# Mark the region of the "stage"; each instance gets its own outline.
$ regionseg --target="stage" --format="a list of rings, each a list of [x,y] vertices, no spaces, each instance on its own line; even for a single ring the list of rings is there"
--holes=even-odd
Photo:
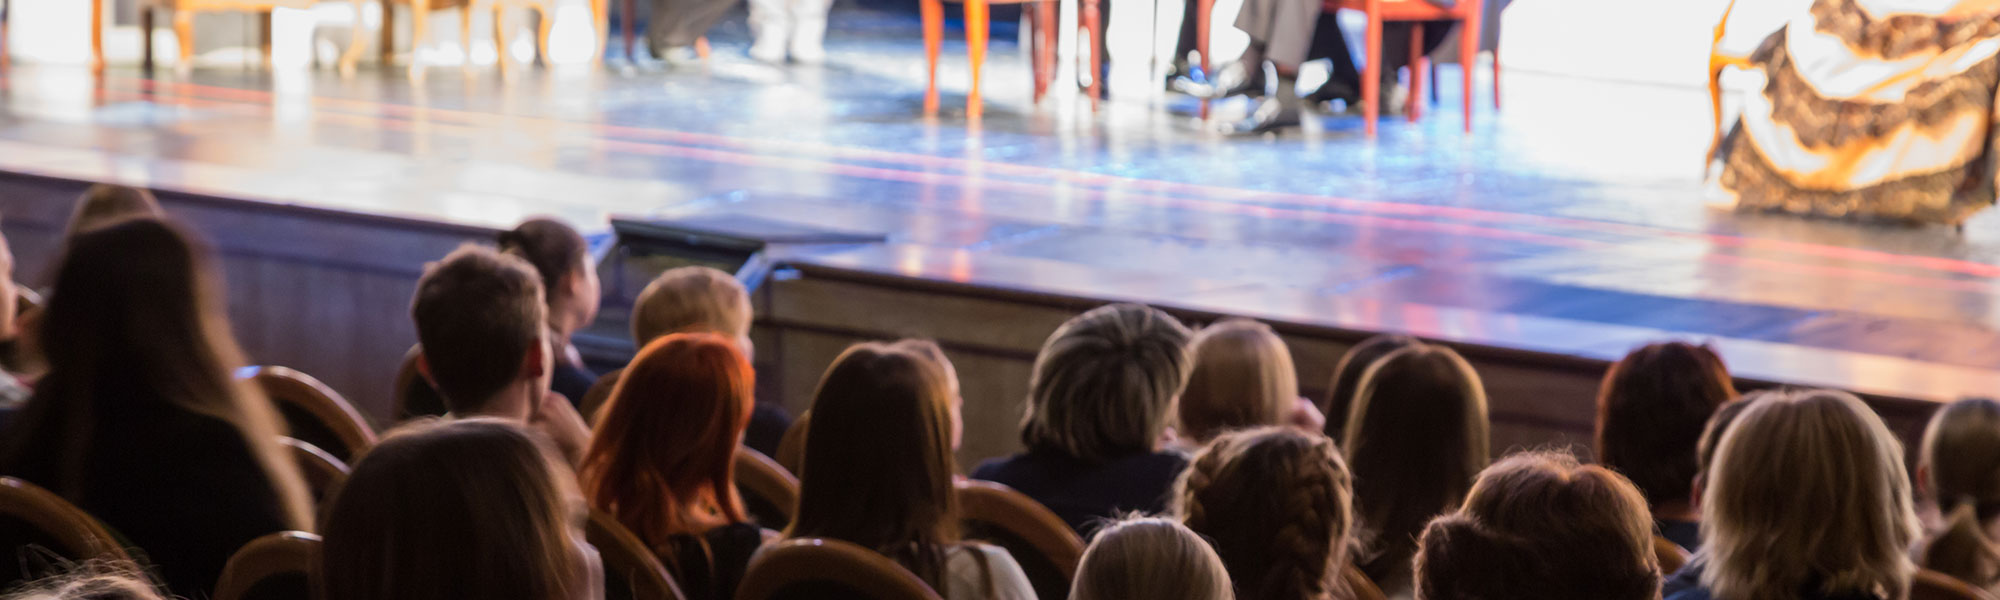
[[[995,35],[984,118],[975,126],[964,119],[964,47],[956,29],[946,35],[943,115],[924,118],[921,40],[913,15],[837,10],[827,66],[775,68],[743,59],[740,21],[715,37],[715,54],[705,66],[667,70],[518,66],[505,78],[492,69],[431,68],[416,82],[402,69],[366,69],[350,79],[331,71],[206,68],[151,77],[115,67],[98,79],[82,68],[17,65],[0,77],[0,171],[51,178],[114,181],[197,194],[479,229],[506,227],[529,215],[553,214],[601,233],[610,215],[736,215],[888,236],[889,244],[789,249],[785,259],[799,265],[1062,298],[1142,301],[1204,314],[1235,314],[1342,332],[1405,331],[1474,346],[1574,358],[1598,365],[1651,338],[1714,340],[1740,375],[1766,382],[1837,386],[1883,397],[1931,401],[2000,390],[2000,218],[1989,211],[1959,231],[1733,214],[1702,189],[1701,160],[1711,129],[1704,90],[1509,70],[1499,111],[1481,72],[1473,132],[1461,132],[1456,67],[1443,68],[1443,99],[1420,124],[1385,119],[1379,141],[1363,137],[1359,116],[1317,116],[1300,135],[1230,139],[1195,119],[1192,99],[1118,96],[1097,114],[1069,91],[1031,106],[1025,61],[1007,37]],[[1329,370],[1328,355],[1300,358],[1309,376]],[[948,335],[889,324],[883,333]],[[1247,109],[1239,102],[1218,108],[1225,117]]]

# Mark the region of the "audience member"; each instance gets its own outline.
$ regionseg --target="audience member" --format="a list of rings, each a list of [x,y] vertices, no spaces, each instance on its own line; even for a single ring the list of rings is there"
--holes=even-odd
[[[166,600],[138,565],[123,561],[92,561],[74,565],[69,571],[26,583],[0,595],[10,600]]]
[[[1698,514],[1693,503],[1693,483],[1699,469],[1697,446],[1706,424],[1719,407],[1736,399],[1733,381],[1722,361],[1710,348],[1680,342],[1655,343],[1634,350],[1610,368],[1601,385],[1597,401],[1595,448],[1599,463],[1624,475],[1645,494],[1660,535],[1691,552],[1699,546]]]
[[[972,477],[1005,484],[1043,503],[1087,539],[1096,522],[1134,511],[1155,515],[1165,509],[1171,487],[1188,462],[1184,455],[1164,449],[1166,432],[1191,367],[1188,329],[1168,314],[1143,305],[1119,304],[1097,308],[1069,320],[1049,337],[1033,364],[1022,437],[1027,452],[982,463]]]
[[[1350,478],[1336,445],[1322,435],[1275,427],[1224,434],[1198,455],[1178,485],[1175,509],[1189,529],[1211,540],[1234,582],[1236,597],[1248,600],[1322,600],[1354,597],[1341,575],[1351,566],[1349,551],[1353,523]]]
[[[1363,572],[1389,596],[1408,596],[1413,588],[1410,569],[1419,535],[1432,518],[1456,510],[1479,473],[1489,461],[1489,431],[1485,393],[1478,375],[1457,353],[1441,345],[1417,344],[1390,353],[1375,362],[1359,379],[1344,436],[1344,453],[1354,476],[1358,561]]]
[[[174,595],[206,597],[231,553],[252,539],[272,532],[307,528],[310,522],[306,488],[294,460],[277,444],[282,424],[269,400],[231,376],[244,362],[224,316],[219,280],[209,248],[178,227],[159,220],[133,220],[89,231],[74,239],[57,270],[42,335],[50,370],[0,443],[0,472],[43,486],[89,512],[142,551]]]
[[[1425,529],[1415,561],[1418,600],[1658,600],[1661,578],[1652,543],[1653,525],[1641,493],[1626,478],[1606,468],[1581,464],[1567,453],[1529,452],[1502,459],[1483,472],[1459,511],[1433,520]]]
[[[1876,414],[1850,393],[1823,390],[1762,392],[1721,435],[1701,498],[1703,550],[1664,586],[1668,600],[1748,599],[1887,600],[1903,597],[1915,569],[1907,552],[1919,533],[1900,445]]]
[[[157,201],[151,193],[145,189],[113,184],[100,183],[93,185],[77,200],[64,232],[63,240],[72,240],[84,233],[132,218],[162,218],[164,214]]]
[[[849,348],[831,365],[815,392],[811,434],[806,439],[805,463],[796,518],[785,535],[790,538],[832,538],[872,548],[903,565],[948,599],[1035,599],[1033,588],[1018,563],[1003,548],[961,540],[954,481],[957,468],[950,447],[951,408],[944,373],[929,359],[883,344],[862,344]]]
[[[1326,401],[1320,408],[1326,422],[1324,429],[1327,435],[1338,441],[1342,440],[1353,401],[1363,374],[1380,358],[1403,348],[1420,344],[1419,340],[1413,337],[1397,334],[1379,334],[1366,339],[1349,349],[1336,365]]]
[[[955,366],[944,353],[942,349],[936,342],[925,339],[906,339],[892,343],[892,347],[932,361],[945,376],[951,408],[950,448],[955,452],[961,448],[963,434],[963,426],[962,411],[963,401],[960,384]]]
[[[1297,377],[1290,353],[1283,341],[1267,325],[1247,319],[1227,319],[1202,329],[1192,340],[1193,366],[1185,392],[1180,399],[1178,417],[1182,439],[1199,445],[1226,431],[1287,423],[1315,432],[1321,431],[1326,421],[1315,406],[1299,396]]]
[[[625,372],[594,429],[592,443],[579,470],[591,507],[615,518],[655,552],[674,575],[689,600],[731,600],[751,556],[765,540],[766,532],[748,519],[734,482],[734,462],[753,405],[754,374],[731,340],[714,334],[671,334],[644,347]]]
[[[1235,600],[1229,575],[1221,560],[1207,541],[1177,521],[1163,518],[1134,518],[1104,526],[1084,554],[1077,569],[1069,600]]]
[[[555,360],[551,377],[551,388],[575,403],[582,400],[597,376],[587,370],[571,340],[573,335],[594,322],[599,308],[601,292],[586,240],[573,229],[557,220],[543,218],[529,220],[511,230],[500,233],[497,240],[501,252],[519,257],[532,265],[541,279],[545,295],[550,343]]]
[[[491,418],[421,420],[394,430],[363,456],[334,498],[326,513],[322,570],[325,600],[439,600],[467,598],[486,600],[594,600],[603,597],[603,568],[596,549],[586,541],[583,528],[587,511],[570,469],[514,422]]]
[[[1933,499],[1943,518],[1941,525],[1917,548],[1916,557],[1920,565],[1988,590],[2000,589],[2000,546],[1992,533],[2000,528],[2000,402],[1984,398],[1964,399],[1946,406],[1934,416],[1924,434],[1917,479],[1919,487]]]
[[[490,416],[523,423],[549,437],[572,463],[580,459],[589,434],[586,426],[568,400],[548,389],[555,359],[548,342],[541,282],[532,268],[521,259],[469,244],[428,267],[419,281],[412,310],[422,352],[418,368],[440,394],[453,417]]]
[[[754,311],[746,289],[730,274],[708,267],[689,266],[667,270],[653,280],[637,297],[629,320],[635,344],[642,347],[654,340],[673,333],[715,333],[734,340],[745,357],[754,357],[754,348],[749,336]],[[773,403],[756,403],[745,439],[745,445],[768,456],[776,456],[777,448],[792,420],[781,407]],[[597,411],[611,391],[621,373],[622,368],[600,377],[586,395],[582,404],[584,414],[594,419]]]
[[[0,234],[0,344],[6,344],[10,352],[17,349],[12,346],[22,343],[20,339],[23,332],[18,328],[17,316],[17,285],[14,280],[15,270],[15,260],[4,234]],[[4,430],[14,414],[25,404],[32,393],[31,389],[16,373],[0,370],[0,430]]]

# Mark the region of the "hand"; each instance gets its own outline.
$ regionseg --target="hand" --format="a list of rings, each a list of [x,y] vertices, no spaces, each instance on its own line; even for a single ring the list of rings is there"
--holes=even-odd
[[[529,426],[549,437],[568,462],[573,466],[579,464],[590,441],[589,428],[569,400],[559,393],[551,391],[544,394],[529,416]]]
[[[1322,432],[1326,425],[1326,418],[1314,403],[1304,398],[1299,398],[1286,422],[1295,427],[1314,433]]]

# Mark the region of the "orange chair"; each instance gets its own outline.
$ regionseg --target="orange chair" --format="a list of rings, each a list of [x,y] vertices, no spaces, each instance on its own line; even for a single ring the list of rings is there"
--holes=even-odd
[[[1354,10],[1363,12],[1367,17],[1364,49],[1367,62],[1362,75],[1362,99],[1366,135],[1376,137],[1380,114],[1381,74],[1382,26],[1385,22],[1414,22],[1415,29],[1411,36],[1411,88],[1405,114],[1414,122],[1421,117],[1422,73],[1428,72],[1428,60],[1422,53],[1424,21],[1450,20],[1459,22],[1459,49],[1464,92],[1462,101],[1465,132],[1469,133],[1472,127],[1474,76],[1482,28],[1484,0],[1459,0],[1452,8],[1442,8],[1422,0],[1322,0],[1322,11]],[[1198,0],[1197,46],[1203,71],[1210,72],[1209,45],[1210,13],[1215,0]],[[1494,106],[1499,107],[1499,59],[1497,49],[1494,53],[1493,71]],[[1207,103],[1203,101],[1202,114],[1206,117]]]
[[[972,78],[967,104],[968,120],[978,119],[983,113],[982,78],[989,33],[989,6],[997,3],[1034,5],[1034,27],[1032,57],[1034,101],[1039,102],[1045,95],[1052,82],[1055,70],[1057,37],[1055,0],[956,0],[964,4],[966,35]],[[937,73],[944,29],[943,20],[943,0],[920,0],[920,10],[922,15],[928,78],[924,109],[926,115],[935,115],[938,109]],[[1091,71],[1090,83],[1086,89],[1095,111],[1098,107],[1103,83],[1098,75],[1102,70],[1101,45],[1096,43],[1103,35],[1100,0],[1082,0],[1078,27],[1088,35]]]
[[[307,598],[314,595],[322,547],[322,539],[314,534],[296,531],[283,531],[256,538],[232,555],[225,565],[217,584],[213,600],[257,600],[263,598]]]
[[[663,565],[641,540],[609,515],[592,509],[586,525],[586,540],[599,550],[606,579],[607,599],[615,597],[637,600],[683,600],[685,597]]]
[[[737,488],[751,514],[760,526],[780,531],[789,525],[795,512],[799,491],[799,481],[772,459],[750,448],[738,448],[733,469]]]
[[[239,371],[239,377],[257,386],[277,407],[295,436],[324,450],[343,460],[350,460],[375,443],[376,434],[356,409],[336,392],[311,376],[289,368],[272,366],[252,366]]]
[[[1920,569],[1913,578],[1908,600],[1994,600],[1994,596],[1971,585],[1947,575],[1927,569]]]
[[[869,549],[842,541],[819,538],[801,538],[783,541],[766,547],[752,560],[737,591],[736,600],[768,600],[822,597],[834,592],[881,600],[941,600],[938,594],[905,568]]]
[[[1689,552],[1673,542],[1661,536],[1655,536],[1653,540],[1653,549],[1662,574],[1670,575],[1678,571],[1687,563],[1690,558]]]
[[[496,65],[504,72],[510,63],[506,50],[504,15],[507,8],[526,8],[536,11],[539,16],[536,47],[539,59],[547,65],[549,53],[548,39],[553,26],[554,0],[380,0],[383,15],[380,42],[380,61],[385,66],[391,65],[394,57],[394,4],[399,2],[409,5],[411,14],[411,42],[413,49],[428,37],[428,20],[431,12],[455,7],[460,8],[460,41],[466,55],[466,66],[470,68],[472,35],[471,18],[477,4],[484,1],[493,12],[494,36],[498,57]],[[343,57],[341,64],[343,72],[350,72],[355,64],[351,57],[359,54],[351,52]],[[420,66],[413,57],[410,67],[413,74],[418,72]],[[357,32],[356,48],[360,42]]]

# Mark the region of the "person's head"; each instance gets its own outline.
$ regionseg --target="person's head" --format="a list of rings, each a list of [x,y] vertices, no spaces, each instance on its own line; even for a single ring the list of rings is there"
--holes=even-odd
[[[1282,340],[1266,324],[1244,319],[1228,319],[1205,328],[1195,335],[1192,345],[1193,367],[1179,405],[1180,434],[1192,440],[1206,441],[1225,431],[1283,423],[1298,401],[1298,382],[1290,352]]]
[[[0,590],[0,596],[13,600],[163,600],[167,597],[153,584],[140,566],[127,560],[95,560],[76,564],[67,571],[20,584],[12,589]]]
[[[1725,404],[1718,408],[1706,423],[1696,446],[1697,460],[1697,483],[1694,494],[1698,496],[1703,488],[1701,483],[1714,463],[1714,457],[1722,436],[1736,420],[1760,395],[1753,394]]]
[[[585,507],[570,469],[515,423],[497,419],[425,420],[398,428],[365,453],[332,498],[323,527],[322,586],[328,600],[436,600],[456,598],[507,600],[582,600],[602,597],[602,567],[595,549],[584,538]]]
[[[1958,400],[1937,412],[1924,433],[1918,472],[1919,485],[1933,498],[1947,522],[1926,546],[1918,559],[1923,566],[1987,588],[2000,579],[2000,548],[1991,537],[1989,524],[2000,521],[2000,402],[1984,398]]]
[[[1448,347],[1419,343],[1391,352],[1376,361],[1360,376],[1342,440],[1346,457],[1355,477],[1355,500],[1364,569],[1377,581],[1406,574],[1417,536],[1432,517],[1456,509],[1482,468],[1487,466],[1490,448],[1486,399],[1481,380],[1466,361]]]
[[[1155,450],[1173,415],[1174,405],[1186,383],[1191,361],[1187,348],[1191,332],[1176,319],[1157,309],[1135,304],[1114,304],[1093,309],[1067,321],[1046,340],[1033,365],[1021,440],[1029,449],[1053,452],[1091,463]]]
[[[688,332],[706,332],[720,334],[737,341],[746,357],[755,355],[748,335],[753,317],[751,304],[746,288],[728,273],[708,267],[690,266],[666,270],[645,287],[636,299],[631,317],[632,334],[636,343],[642,345],[666,334]]]
[[[747,520],[733,477],[734,460],[753,407],[754,376],[750,366],[731,341],[716,334],[673,334],[656,340],[641,350],[624,372],[603,410],[580,468],[584,490],[594,508],[616,518],[652,548],[665,548],[673,535],[700,535],[711,528]]]
[[[219,418],[234,426],[267,472],[287,513],[302,527],[307,521],[305,488],[294,461],[276,442],[283,429],[271,402],[257,390],[234,379],[233,374],[245,361],[229,328],[213,253],[200,238],[167,221],[146,219],[126,221],[90,231],[72,240],[56,270],[54,291],[48,299],[39,340],[50,368],[15,424],[23,434],[7,441],[9,462],[27,453],[53,450],[67,459],[54,487],[62,494],[81,481],[81,458],[94,443],[113,443],[117,440],[92,441],[90,424],[139,404],[163,403],[188,412]]]
[[[19,334],[17,323],[19,305],[17,285],[15,281],[16,269],[16,261],[4,235],[0,233],[0,341],[13,341]]]
[[[872,548],[901,562],[933,586],[942,583],[944,549],[958,540],[958,518],[953,479],[957,470],[949,444],[951,409],[944,373],[932,360],[886,344],[869,343],[852,346],[838,357],[823,376],[814,395],[797,511],[786,536],[834,538]]]
[[[1324,433],[1338,441],[1345,432],[1346,423],[1363,374],[1379,359],[1394,351],[1421,343],[1417,338],[1399,334],[1379,334],[1368,338],[1348,350],[1337,363],[1328,390],[1328,396],[1320,408],[1326,419]]]
[[[529,416],[535,394],[508,392],[546,390],[552,369],[552,353],[548,346],[542,285],[534,269],[520,258],[469,244],[428,266],[417,285],[412,311],[421,349],[418,366],[442,396],[448,410],[459,415],[488,415],[521,419]]]
[[[1834,390],[1764,391],[1721,436],[1702,498],[1702,531],[1707,562],[1701,581],[1719,598],[1753,599],[1793,597],[1810,584],[1834,596],[1857,593],[1901,597],[1914,571],[1908,553],[1918,529],[1900,445],[1880,419],[1855,396]]]
[[[1735,399],[1737,393],[1722,361],[1710,348],[1681,342],[1654,343],[1634,350],[1612,366],[1602,382],[1597,401],[1595,448],[1599,463],[1626,476],[1643,492],[1650,506],[1683,505],[1692,499],[1692,484],[1699,470],[1697,444],[1710,417],[1719,407]]]
[[[963,402],[960,385],[955,367],[936,342],[926,339],[905,339],[892,343],[893,347],[931,360],[939,366],[946,379],[952,409],[951,413],[952,417],[950,434],[951,448],[955,451],[960,448],[963,436],[962,406]]]
[[[1343,596],[1340,576],[1350,563],[1348,551],[1353,522],[1350,475],[1335,443],[1323,436],[1278,426],[1223,434],[1200,452],[1175,486],[1174,510],[1191,530],[1210,539],[1229,572],[1239,598],[1263,600],[1322,599]]]
[[[1223,563],[1207,541],[1177,521],[1163,518],[1133,518],[1106,526],[1095,535],[1077,568],[1069,600],[1235,600],[1231,579]]]
[[[1505,458],[1484,471],[1459,511],[1433,519],[1423,534],[1415,561],[1416,599],[1425,600],[1476,598],[1491,600],[1658,600],[1662,576],[1653,548],[1653,524],[1642,494],[1624,477],[1604,467],[1581,464],[1567,453],[1529,452]]]
[[[564,337],[589,325],[598,312],[601,292],[595,270],[591,264],[588,244],[576,230],[554,219],[536,218],[522,223],[514,229],[502,232],[496,237],[499,251],[522,259],[534,267],[543,284],[549,324]]]
[[[90,186],[77,201],[65,229],[64,240],[72,240],[83,233],[132,218],[159,218],[163,216],[163,212],[152,194],[145,189],[113,184],[100,183]]]

